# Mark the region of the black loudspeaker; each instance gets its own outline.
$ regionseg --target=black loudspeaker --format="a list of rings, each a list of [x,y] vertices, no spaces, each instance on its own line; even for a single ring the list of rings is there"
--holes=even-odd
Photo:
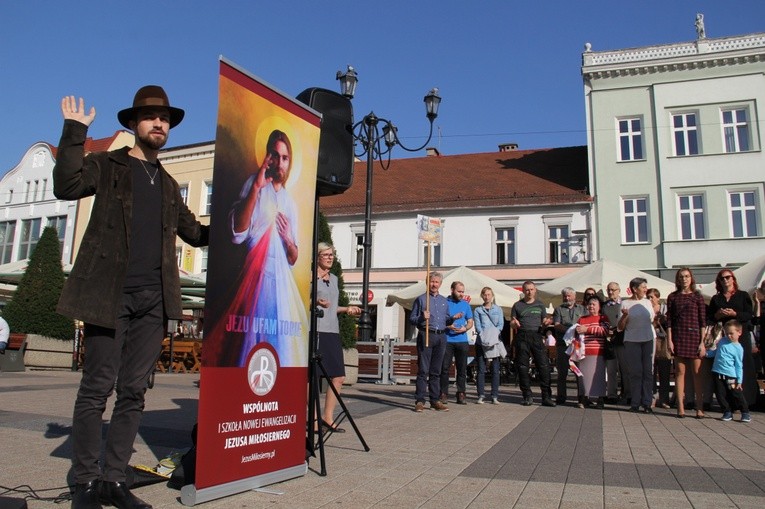
[[[323,114],[321,126],[317,171],[317,192],[319,196],[325,196],[343,193],[350,188],[353,178],[353,167],[354,159],[353,148],[354,144],[352,132],[353,120],[353,114],[351,100],[336,92],[320,88],[308,88],[299,94],[296,99]]]

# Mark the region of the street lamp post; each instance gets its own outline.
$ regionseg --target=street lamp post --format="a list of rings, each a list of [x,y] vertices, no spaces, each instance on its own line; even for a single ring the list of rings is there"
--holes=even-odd
[[[371,229],[373,175],[373,165],[375,159],[379,159],[381,166],[385,169],[390,166],[392,148],[396,145],[409,152],[414,152],[423,149],[431,141],[433,130],[433,123],[437,116],[441,98],[438,94],[438,88],[433,88],[424,98],[426,109],[426,115],[430,125],[428,138],[420,147],[410,148],[401,143],[397,135],[397,129],[392,121],[378,117],[372,111],[352,126],[352,135],[362,148],[361,153],[354,155],[360,158],[366,154],[367,159],[366,172],[366,192],[363,247],[364,251],[363,264],[363,279],[360,300],[362,307],[362,312],[359,319],[360,336],[362,341],[369,341],[372,329],[372,323],[369,311],[369,282],[371,263],[371,250],[372,244]],[[336,77],[340,82],[342,95],[352,100],[358,81],[358,76],[353,67],[349,66],[345,72],[338,71]],[[383,159],[387,154],[387,164]],[[385,147],[381,146],[384,140]],[[381,133],[379,127],[382,123]]]

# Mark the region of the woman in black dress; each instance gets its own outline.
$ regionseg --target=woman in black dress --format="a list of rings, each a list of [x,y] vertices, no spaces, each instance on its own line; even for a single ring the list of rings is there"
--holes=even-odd
[[[749,406],[755,405],[759,390],[756,379],[751,339],[751,321],[753,317],[753,306],[749,294],[745,291],[739,289],[734,273],[726,268],[718,273],[715,283],[717,292],[710,301],[707,313],[707,318],[710,323],[720,322],[724,323],[732,319],[736,319],[741,323],[743,328],[740,343],[744,349],[743,370],[743,392]]]

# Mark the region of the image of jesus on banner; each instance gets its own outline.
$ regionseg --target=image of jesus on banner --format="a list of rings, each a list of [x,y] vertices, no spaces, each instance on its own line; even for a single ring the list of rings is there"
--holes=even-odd
[[[286,188],[292,164],[292,146],[287,134],[275,129],[268,138],[265,157],[257,172],[249,177],[242,188],[239,198],[230,211],[233,243],[247,245],[248,251],[241,280],[242,286],[231,304],[229,316],[242,316],[248,323],[236,365],[245,366],[250,351],[258,342],[267,341],[275,347],[281,365],[301,365],[306,359],[295,357],[303,354],[301,328],[308,318],[291,270],[300,253],[294,233],[298,228],[296,205]]]

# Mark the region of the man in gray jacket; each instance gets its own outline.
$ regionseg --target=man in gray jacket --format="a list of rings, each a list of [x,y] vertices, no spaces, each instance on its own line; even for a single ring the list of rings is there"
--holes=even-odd
[[[175,254],[176,235],[192,246],[207,245],[209,228],[200,224],[182,201],[177,183],[162,167],[158,160],[158,152],[167,142],[169,130],[183,119],[184,111],[171,106],[163,88],[154,85],[141,88],[136,94],[132,106],[117,113],[120,123],[135,133],[135,145],[110,152],[83,154],[88,128],[95,118],[95,108],[86,109],[83,98],[63,97],[61,104],[64,126],[53,173],[54,193],[57,198],[71,200],[94,196],[93,210],[74,266],[62,292],[57,312],[84,321],[85,351],[83,373],[73,413],[73,472],[76,485],[72,503],[74,509],[101,508],[101,503],[123,508],[147,509],[152,507],[132,494],[125,483],[127,468],[143,410],[147,381],[160,351],[167,318],[181,318],[180,284]],[[107,399],[116,384],[117,398],[107,434],[103,466],[99,467],[102,419]]]

